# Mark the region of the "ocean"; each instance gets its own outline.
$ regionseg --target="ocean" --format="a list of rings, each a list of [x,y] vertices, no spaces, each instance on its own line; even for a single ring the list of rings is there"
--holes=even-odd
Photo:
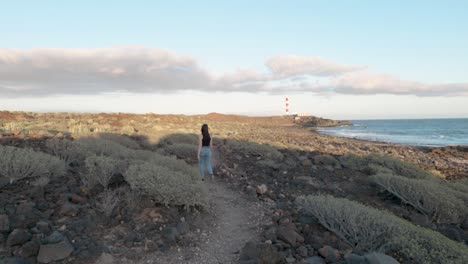
[[[353,126],[345,126],[322,128],[317,129],[322,133],[335,136],[361,139],[385,142],[402,144],[420,146],[441,146],[464,145],[468,145],[468,118],[459,118],[455,119],[409,119],[387,120],[351,120]]]

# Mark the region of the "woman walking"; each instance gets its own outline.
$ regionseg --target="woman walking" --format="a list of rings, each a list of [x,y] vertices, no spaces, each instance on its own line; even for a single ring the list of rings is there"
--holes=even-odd
[[[201,128],[201,135],[199,135],[199,146],[198,151],[199,169],[200,175],[202,179],[203,182],[204,180],[204,165],[206,164],[207,169],[212,178],[214,177],[213,174],[213,170],[211,164],[211,152],[212,142],[211,137],[209,133],[208,126],[207,124],[203,124]]]

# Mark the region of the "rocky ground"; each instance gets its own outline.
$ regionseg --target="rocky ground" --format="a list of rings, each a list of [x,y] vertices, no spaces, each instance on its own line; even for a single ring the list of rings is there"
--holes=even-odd
[[[71,168],[66,176],[52,181],[43,188],[23,188],[30,185],[24,180],[10,184],[0,182],[0,263],[264,263],[377,263],[371,259],[383,259],[387,256],[365,256],[360,252],[352,252],[352,248],[309,217],[300,213],[294,203],[297,197],[308,194],[327,193],[357,201],[379,208],[384,208],[405,219],[440,232],[453,240],[464,242],[468,241],[468,223],[457,225],[436,225],[429,222],[414,210],[395,200],[368,183],[366,173],[348,169],[339,157],[350,152],[360,155],[374,153],[387,154],[418,165],[448,179],[468,178],[468,147],[421,148],[332,137],[316,133],[309,123],[286,117],[257,118],[212,114],[205,116],[192,116],[108,114],[46,114],[1,112],[0,119],[3,129],[0,139],[1,144],[32,148],[45,151],[44,140],[51,137],[73,137],[78,133],[126,133],[132,135],[143,149],[154,150],[158,148],[158,140],[173,133],[197,133],[201,124],[208,123],[216,137],[217,173],[215,181],[205,183],[212,205],[211,210],[195,212],[176,207],[166,207],[154,204],[151,200],[142,200],[132,207],[122,202],[111,217],[104,217],[90,200],[88,191],[82,189],[76,169]],[[238,152],[230,147],[229,141],[270,143],[284,156],[281,163],[271,163],[266,156]],[[127,186],[117,178],[112,188],[124,196]],[[354,258],[356,262],[345,262],[345,258]],[[186,160],[195,164],[193,157]]]

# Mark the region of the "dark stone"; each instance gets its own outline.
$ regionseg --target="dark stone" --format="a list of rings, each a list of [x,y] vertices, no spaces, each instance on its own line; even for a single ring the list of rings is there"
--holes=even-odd
[[[69,224],[68,229],[73,231],[77,233],[81,233],[87,230],[92,224],[90,217],[86,217],[84,218],[83,218],[76,220]]]
[[[178,223],[176,228],[177,228],[178,233],[182,235],[187,233],[189,230],[189,224],[186,222],[182,222]]]
[[[32,263],[24,259],[15,257],[12,257],[8,258],[2,259],[0,263],[3,264],[28,264]]]
[[[241,263],[269,263],[273,264],[275,263],[279,263],[280,259],[281,259],[276,248],[272,244],[259,243],[257,244],[253,242],[248,242],[241,251],[240,258]]]
[[[286,242],[292,246],[296,246],[297,242],[304,242],[304,238],[300,235],[292,228],[288,226],[284,227],[280,227],[278,230],[278,238]]]
[[[29,202],[26,202],[19,204],[16,209],[16,214],[28,214],[32,212],[34,208],[35,204],[36,203]]]
[[[21,248],[19,252],[19,256],[26,258],[30,257],[35,256],[37,255],[40,247],[40,245],[39,241],[35,240],[31,240],[31,241],[25,243]]]
[[[39,221],[39,216],[32,212],[28,212],[27,214],[14,214],[10,216],[10,228],[29,228],[34,227],[36,222]]]
[[[355,254],[347,254],[343,256],[346,263],[347,264],[367,264],[367,261],[365,257],[364,256],[360,256]]]
[[[10,224],[8,215],[4,214],[1,214],[0,217],[0,232],[10,231]]]
[[[393,258],[387,255],[379,253],[374,252],[365,255],[365,259],[366,259],[368,264],[399,264],[399,262]]]
[[[45,235],[49,235],[52,231],[50,224],[44,221],[40,221],[36,223],[36,227],[39,232]]]
[[[78,215],[79,211],[79,207],[67,201],[68,202],[63,203],[59,211],[59,214],[62,216],[74,216]]]
[[[73,203],[76,204],[86,204],[87,202],[87,198],[84,197],[77,194],[69,194],[68,196],[68,200]]]
[[[269,240],[273,242],[277,240],[277,231],[275,227],[271,227],[269,228],[265,231],[263,235],[264,235],[265,240]]]
[[[17,245],[21,245],[31,239],[32,236],[27,230],[23,229],[15,229],[8,237],[7,242],[7,246],[11,247],[12,246]]]
[[[173,227],[167,227],[162,230],[162,234],[163,238],[164,238],[171,243],[176,243],[176,239],[178,238],[179,234],[177,228]]]
[[[67,239],[55,244],[51,244],[41,245],[39,251],[39,253],[37,259],[39,263],[49,263],[53,261],[56,261],[64,259],[68,257],[72,253],[74,249],[72,245],[69,243],[68,239]]]
[[[308,251],[306,247],[305,246],[301,246],[296,250],[297,254],[298,254],[302,257],[307,257],[308,255]]]
[[[57,231],[55,231],[47,237],[45,238],[44,238],[42,242],[45,244],[53,244],[58,243],[66,239],[64,235]]]
[[[340,259],[340,255],[339,251],[329,246],[324,246],[318,250],[319,254],[326,259],[326,262],[338,262]]]
[[[307,264],[326,264],[325,260],[322,258],[318,256],[315,256],[307,258],[306,257],[305,262]]]

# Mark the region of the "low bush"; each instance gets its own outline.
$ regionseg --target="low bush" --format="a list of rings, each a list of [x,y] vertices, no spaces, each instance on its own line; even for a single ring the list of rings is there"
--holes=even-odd
[[[334,157],[330,155],[315,155],[313,158],[313,160],[314,164],[319,165],[330,165],[335,167],[339,167],[340,166],[340,162]]]
[[[123,135],[111,133],[99,133],[97,136],[98,138],[112,141],[126,147],[130,149],[136,149],[134,150],[140,149],[140,145],[128,135]]]
[[[116,191],[107,190],[103,192],[99,194],[99,195],[95,201],[95,208],[100,212],[106,216],[107,218],[111,217],[115,209],[119,205],[120,201],[119,197],[116,193]]]
[[[0,177],[5,177],[12,183],[13,181],[25,178],[48,177],[56,177],[64,175],[66,170],[65,163],[57,157],[40,152],[37,152],[31,149],[25,149],[9,146],[4,146],[0,145]]]
[[[49,153],[53,155],[58,157],[66,162],[67,164],[84,159],[84,157],[80,154],[82,153],[78,150],[78,146],[72,140],[64,139],[52,138],[47,140],[46,140],[45,144],[47,148]]]
[[[174,155],[181,159],[192,160],[193,160],[197,159],[198,145],[181,143],[180,144],[176,144],[164,146],[163,149],[165,153],[170,155]]]
[[[300,210],[315,217],[323,226],[341,238],[352,246],[357,250],[370,252],[376,250],[386,252],[395,252],[403,257],[407,261],[411,263],[444,264],[452,263],[457,264],[468,263],[468,247],[464,244],[453,241],[449,239],[437,232],[414,225],[388,212],[369,207],[359,203],[342,198],[337,198],[327,195],[313,195],[297,200]]]
[[[371,180],[398,198],[405,203],[410,205],[434,221],[441,223],[460,223],[467,215],[468,211],[463,201],[457,197],[454,191],[447,187],[443,182],[439,182],[428,180],[424,180],[412,179],[390,174],[379,174],[371,176]]]
[[[104,139],[100,139],[92,137],[84,137],[74,141],[77,145],[77,149],[81,156],[86,157],[93,154],[103,156],[111,157],[117,159],[125,159],[129,158],[130,152],[128,148],[120,144],[110,140]]]
[[[198,146],[199,142],[198,136],[194,134],[172,134],[160,140],[160,144],[163,145],[186,144],[194,145]]]
[[[468,204],[468,180],[466,180],[462,179],[464,180],[459,180],[447,182],[447,186],[452,189],[457,196],[461,199],[465,201],[466,204]]]
[[[343,166],[349,168],[356,170],[367,172],[370,174],[375,174],[379,172],[386,172],[391,171],[395,174],[403,176],[408,178],[421,179],[435,179],[434,175],[422,169],[411,163],[405,162],[395,158],[389,156],[379,155],[358,156],[353,154],[349,154],[341,157],[340,159]]]
[[[101,184],[106,190],[113,175],[118,172],[119,165],[119,161],[109,157],[93,155],[86,158],[85,162],[85,166],[86,170],[82,175],[83,180],[88,187],[89,188],[93,188],[97,184]]]
[[[240,154],[244,154],[256,156],[260,156],[276,160],[282,160],[284,155],[275,148],[270,145],[266,144],[259,144],[251,142],[243,141],[236,141],[232,140],[227,142],[227,147],[233,151],[237,152]]]
[[[146,150],[136,150],[132,156],[136,160],[138,160],[152,163],[156,165],[165,167],[174,171],[177,171],[189,175],[192,179],[197,180],[199,177],[196,168],[188,164],[182,159],[178,159],[173,156],[166,156],[159,153],[154,152]]]
[[[174,171],[166,167],[153,164],[149,162],[144,162],[142,163],[134,164],[130,165],[124,176],[126,180],[133,189],[141,192],[154,198],[156,202],[166,205],[182,205],[186,207],[197,206],[201,206],[203,207],[207,205],[206,195],[199,181],[193,180],[191,176],[178,171]]]

